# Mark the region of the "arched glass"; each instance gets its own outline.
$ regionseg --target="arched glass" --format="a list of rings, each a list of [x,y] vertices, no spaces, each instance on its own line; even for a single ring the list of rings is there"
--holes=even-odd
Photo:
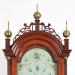
[[[23,55],[22,59],[20,60],[22,61],[17,64],[17,75],[57,75],[57,65],[53,60],[53,59],[52,55],[48,53],[48,52],[43,49],[39,48],[35,48],[31,49]]]

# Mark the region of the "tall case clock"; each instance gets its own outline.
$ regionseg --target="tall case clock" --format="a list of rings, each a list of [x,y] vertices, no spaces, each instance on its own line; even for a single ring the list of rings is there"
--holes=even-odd
[[[69,48],[69,39],[66,39],[69,37],[70,33],[67,29],[67,28],[66,26],[66,30],[63,33],[64,38],[65,36],[64,43],[63,45],[61,39],[59,36],[55,31],[52,27],[51,29],[51,24],[46,25],[42,22],[40,22],[41,14],[38,10],[37,8],[37,10],[34,14],[35,22],[31,22],[30,25],[28,25],[25,23],[24,22],[24,26],[15,37],[13,40],[13,44],[11,46],[10,43],[10,38],[12,34],[10,30],[9,29],[9,22],[8,25],[8,29],[9,30],[5,31],[6,40],[5,38],[5,49],[3,49],[4,52],[7,59],[7,75],[67,75],[67,59],[71,51]],[[67,23],[65,24],[67,25]]]

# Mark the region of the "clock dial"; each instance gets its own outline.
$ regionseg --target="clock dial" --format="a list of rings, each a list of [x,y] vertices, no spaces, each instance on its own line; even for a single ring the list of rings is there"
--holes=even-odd
[[[17,71],[17,75],[43,75],[41,74],[46,75],[57,75],[57,65],[53,60],[52,56],[46,51],[42,49],[38,48],[34,48],[25,53],[21,61],[21,63],[20,61],[17,65],[18,70]]]

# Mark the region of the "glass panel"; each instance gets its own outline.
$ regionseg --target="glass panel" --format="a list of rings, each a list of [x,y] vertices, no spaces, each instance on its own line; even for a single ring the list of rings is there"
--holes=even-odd
[[[20,61],[17,65],[17,75],[57,75],[57,65],[53,60],[52,56],[46,51],[42,49],[38,48],[34,48],[25,53],[21,61],[21,63]]]

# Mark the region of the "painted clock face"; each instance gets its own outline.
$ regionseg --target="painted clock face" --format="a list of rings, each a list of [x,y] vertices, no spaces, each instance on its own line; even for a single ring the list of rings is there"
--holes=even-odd
[[[52,56],[46,51],[40,48],[34,48],[25,53],[21,60],[22,61],[18,63],[17,66],[17,75],[57,75],[57,65],[53,60]]]

